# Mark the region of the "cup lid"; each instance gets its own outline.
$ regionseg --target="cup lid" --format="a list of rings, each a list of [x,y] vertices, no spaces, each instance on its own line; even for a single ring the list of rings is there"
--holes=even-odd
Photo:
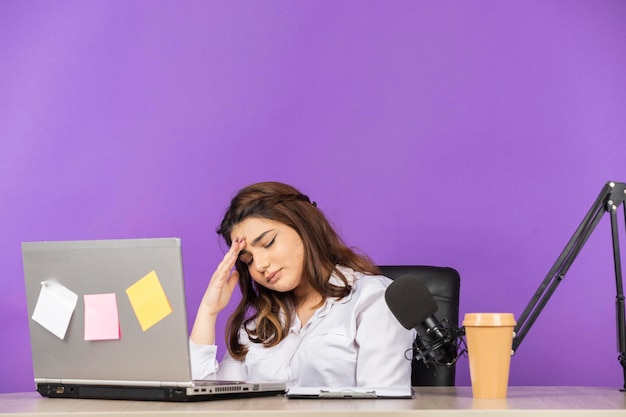
[[[466,313],[463,322],[463,326],[515,326],[516,322],[512,313]]]

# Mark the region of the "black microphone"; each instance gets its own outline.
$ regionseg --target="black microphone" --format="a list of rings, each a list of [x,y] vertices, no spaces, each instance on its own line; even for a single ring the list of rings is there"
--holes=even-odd
[[[457,327],[447,320],[439,321],[434,314],[439,309],[432,295],[424,284],[413,275],[403,275],[392,282],[386,290],[385,295],[386,302],[391,311],[402,326],[409,330],[415,328],[418,334],[414,344],[413,359],[421,360],[428,365],[430,363],[443,364],[447,366],[453,366],[465,350],[459,352],[459,348],[465,345],[463,338],[464,330]]]

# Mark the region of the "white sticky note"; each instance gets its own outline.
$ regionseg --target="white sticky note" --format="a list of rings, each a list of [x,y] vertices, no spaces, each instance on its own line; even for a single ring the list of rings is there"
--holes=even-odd
[[[67,331],[73,313],[77,305],[78,295],[71,291],[61,284],[53,281],[43,281],[39,297],[32,316],[33,320],[58,337],[63,340]]]

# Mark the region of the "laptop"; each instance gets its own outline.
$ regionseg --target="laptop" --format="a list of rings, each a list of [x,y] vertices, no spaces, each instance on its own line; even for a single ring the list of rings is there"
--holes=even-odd
[[[34,375],[37,392],[46,397],[178,401],[194,401],[282,394],[286,388],[285,383],[233,381],[193,381],[191,375],[188,326],[182,266],[181,243],[177,238],[133,239],[41,242],[24,242],[22,247]]]

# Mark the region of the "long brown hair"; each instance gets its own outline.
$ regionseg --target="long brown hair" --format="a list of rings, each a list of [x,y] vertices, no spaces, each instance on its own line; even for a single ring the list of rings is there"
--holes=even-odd
[[[346,246],[324,215],[310,199],[292,186],[277,182],[261,182],[245,187],[233,198],[221,224],[217,231],[224,239],[229,247],[232,243],[231,234],[232,228],[248,217],[261,218],[279,222],[293,228],[302,240],[305,252],[303,264],[302,278],[325,299],[331,297],[341,299],[351,292],[346,277],[335,267],[339,264],[367,274],[380,274],[379,268],[365,255],[357,253],[352,249]],[[237,359],[243,359],[247,353],[247,349],[239,342],[239,331],[243,325],[251,341],[269,347],[274,346],[283,340],[293,322],[295,311],[294,298],[291,292],[282,293],[270,290],[258,284],[251,279],[247,265],[237,259],[236,268],[240,275],[239,284],[242,296],[240,303],[227,322],[226,335],[230,354]],[[332,272],[345,283],[341,287],[328,282]],[[250,322],[256,325],[249,328]]]

